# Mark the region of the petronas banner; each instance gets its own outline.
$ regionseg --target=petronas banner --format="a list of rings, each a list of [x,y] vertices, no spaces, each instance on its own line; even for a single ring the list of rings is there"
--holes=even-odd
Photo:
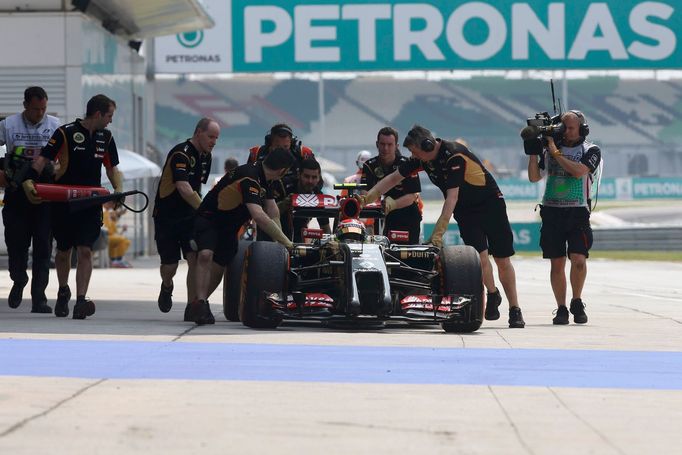
[[[156,39],[156,60],[157,72],[239,72],[512,69],[670,69],[682,67],[680,44],[682,25],[681,2],[673,0],[651,1],[625,0],[579,0],[548,2],[543,0],[512,1],[414,0],[267,0],[255,2],[251,0],[204,0],[205,7],[217,25],[212,29]]]

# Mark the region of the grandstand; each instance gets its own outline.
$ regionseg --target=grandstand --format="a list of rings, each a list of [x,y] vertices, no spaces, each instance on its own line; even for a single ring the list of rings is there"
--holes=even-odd
[[[279,80],[265,76],[248,76],[229,79],[203,79],[189,83],[184,79],[163,79],[157,81],[156,146],[163,150],[189,136],[197,117],[205,115],[216,117],[223,126],[218,155],[233,155],[244,158],[248,147],[262,142],[263,135],[274,122],[284,121],[290,124],[304,143],[318,150],[324,140],[326,157],[353,170],[355,153],[360,149],[372,149],[376,133],[383,125],[391,125],[404,133],[415,123],[421,123],[445,138],[465,137],[479,155],[492,161],[497,167],[510,169],[514,174],[523,172],[526,162],[518,134],[528,116],[552,109],[549,85],[546,81],[525,79],[517,80],[494,77],[434,81],[419,79],[409,80],[372,76],[344,79],[324,80],[325,128],[322,132],[318,110],[318,82],[304,79]],[[603,147],[607,164],[605,176],[649,175],[676,176],[682,172],[682,82],[678,80],[622,79],[615,77],[591,77],[568,81],[570,108],[578,108],[585,112],[593,134],[591,138]]]

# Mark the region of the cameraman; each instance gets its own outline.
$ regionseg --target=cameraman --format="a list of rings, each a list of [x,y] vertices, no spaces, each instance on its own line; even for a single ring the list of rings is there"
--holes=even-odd
[[[567,253],[571,263],[570,278],[572,293],[570,308],[575,323],[584,324],[588,320],[581,296],[587,273],[586,260],[593,242],[592,230],[590,224],[590,191],[594,174],[601,162],[601,153],[599,147],[585,139],[589,132],[584,115],[578,111],[569,111],[562,115],[561,119],[564,129],[557,146],[555,138],[550,135],[546,137],[546,145],[540,155],[529,155],[528,175],[530,182],[539,182],[544,174],[548,175],[540,212],[542,223],[540,244],[544,257],[551,260],[550,281],[558,307],[552,323],[556,325],[564,325],[569,323],[569,311],[566,306],[566,287],[565,266]],[[541,138],[533,138],[525,141],[526,151],[530,141],[539,142]]]

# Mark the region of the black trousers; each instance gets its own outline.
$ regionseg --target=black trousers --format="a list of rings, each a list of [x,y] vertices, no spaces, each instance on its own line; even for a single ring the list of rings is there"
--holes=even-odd
[[[389,231],[393,230],[398,231],[405,231],[409,232],[409,244],[414,245],[419,244],[421,222],[422,217],[416,204],[412,204],[404,208],[395,210],[388,215],[385,220],[384,231],[383,235],[388,236]]]
[[[28,276],[27,272],[29,247],[32,243],[32,270],[31,293],[33,305],[48,301],[45,292],[49,279],[49,270],[52,245],[50,230],[50,206],[45,203],[37,205],[32,204],[27,201],[6,199],[2,214],[5,230],[4,235],[8,253],[9,270],[12,281],[19,284],[28,282]]]

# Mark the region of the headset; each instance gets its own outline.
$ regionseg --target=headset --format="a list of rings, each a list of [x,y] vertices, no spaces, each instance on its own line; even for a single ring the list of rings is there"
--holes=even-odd
[[[589,126],[586,121],[584,114],[581,111],[577,110],[571,110],[567,112],[570,112],[576,115],[581,123],[580,122],[579,129],[579,135],[584,138],[588,136],[590,132]]]
[[[276,125],[268,131],[264,138],[264,143],[266,147],[270,146],[273,134],[278,135],[282,135],[286,134],[292,137],[292,144],[296,144],[297,138],[293,133],[292,129],[288,125],[280,124],[281,125]]]
[[[424,138],[421,142],[420,144],[420,148],[424,151],[426,152],[430,152],[434,150],[435,148],[435,142],[428,138]]]
[[[430,152],[434,150],[435,149],[435,145],[434,141],[429,138],[424,138],[419,142],[420,149],[426,152]],[[407,134],[414,140],[418,139],[417,138],[416,135],[411,131]]]

